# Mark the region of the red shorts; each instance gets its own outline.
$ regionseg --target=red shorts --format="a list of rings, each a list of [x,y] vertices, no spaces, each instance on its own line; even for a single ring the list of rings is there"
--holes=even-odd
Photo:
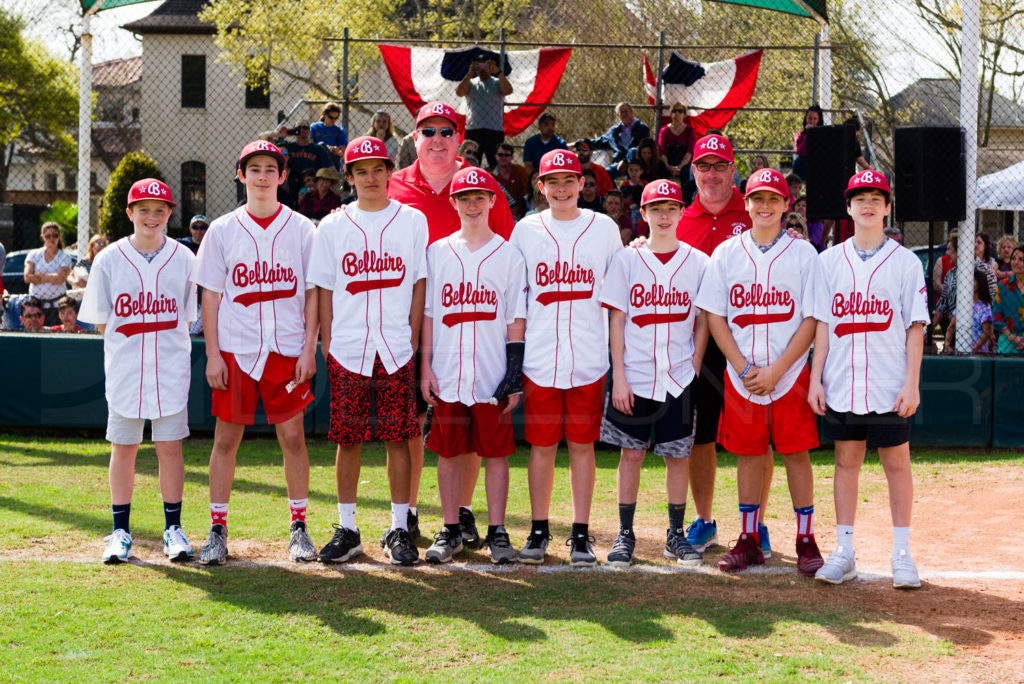
[[[329,439],[342,446],[351,446],[375,440],[390,442],[405,441],[420,435],[414,396],[413,374],[414,360],[410,359],[405,365],[389,376],[379,357],[375,358],[372,378],[347,370],[328,354],[327,365],[331,386]]]
[[[523,375],[524,390],[525,438],[533,446],[549,446],[558,444],[563,437],[570,441],[578,443],[591,443],[599,439],[606,379],[602,378],[588,385],[566,389],[561,389],[539,386]]]
[[[284,356],[270,352],[261,379],[257,381],[240,369],[232,353],[221,351],[228,370],[227,390],[212,389],[212,415],[221,420],[235,424],[252,425],[258,402],[261,398],[269,424],[277,424],[285,422],[303,411],[314,400],[309,381],[294,385],[296,357]]]
[[[792,388],[784,395],[768,405],[756,404],[744,398],[735,390],[730,380],[726,379],[724,405],[718,440],[727,451],[742,456],[756,456],[766,454],[770,443],[780,454],[788,454],[816,448],[820,445],[816,418],[807,400],[809,388],[809,368],[805,365]]]
[[[508,456],[515,452],[515,445],[511,415],[502,413],[508,405],[508,400],[504,399],[496,405],[488,403],[478,403],[468,406],[459,402],[451,403],[439,400],[433,408],[425,446],[442,457],[449,458],[476,451],[482,458],[499,458]]]

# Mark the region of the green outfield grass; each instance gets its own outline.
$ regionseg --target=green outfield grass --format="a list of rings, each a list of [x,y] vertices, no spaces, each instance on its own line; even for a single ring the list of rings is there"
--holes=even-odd
[[[719,676],[737,680],[875,680],[891,678],[890,663],[899,662],[908,672],[953,653],[951,644],[875,606],[862,604],[792,574],[727,577],[715,574],[587,571],[389,569],[373,543],[390,518],[382,448],[368,447],[364,456],[358,515],[365,546],[374,548],[359,568],[298,566],[286,563],[287,504],[276,441],[246,440],[240,452],[229,521],[234,557],[246,560],[238,547],[258,549],[261,564],[234,564],[212,570],[163,562],[158,543],[163,523],[152,447],[141,450],[131,522],[141,564],[108,567],[97,562],[110,527],[106,444],[96,440],[0,436],[0,674],[0,680],[110,680],[126,678],[293,681],[316,678],[351,680],[678,680]],[[336,517],[332,444],[311,440],[310,530],[316,544],[323,544]],[[194,438],[186,442],[185,528],[197,550],[208,524],[206,465],[210,441]],[[605,554],[616,529],[614,484],[617,453],[599,451],[593,529]],[[650,456],[644,474],[637,529],[664,534],[663,465]],[[512,458],[508,527],[518,547],[529,524],[525,448]],[[1003,462],[1020,465],[1022,456],[1005,452],[975,455],[918,451],[913,466],[921,473]],[[552,510],[555,556],[564,561],[569,507],[565,454],[560,455]],[[421,527],[431,533],[440,525],[434,458],[428,453],[420,499]],[[831,454],[823,450],[813,455],[820,511],[831,521]],[[775,477],[772,520],[792,522],[782,468]],[[718,483],[725,501],[735,500],[735,458],[722,455]],[[659,555],[650,554],[645,565],[670,567]],[[486,563],[483,554],[471,554],[471,562]]]

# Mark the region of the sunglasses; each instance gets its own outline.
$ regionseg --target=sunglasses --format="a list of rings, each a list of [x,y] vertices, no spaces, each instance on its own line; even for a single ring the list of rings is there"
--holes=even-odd
[[[44,239],[54,238],[55,239],[59,237],[59,233],[46,233],[43,235]]]
[[[801,224],[795,223],[791,223],[786,225],[787,230],[788,229],[794,229],[801,230],[802,228]]]
[[[495,154],[498,157],[513,157],[512,153],[504,152],[505,153],[500,152]]]
[[[190,227],[193,229],[204,230],[208,229],[208,225],[202,224],[194,224]]]
[[[432,138],[435,134],[439,133],[442,138],[450,138],[454,136],[456,131],[453,128],[445,127],[438,129],[434,127],[424,127],[419,129],[419,131],[425,138]]]
[[[28,319],[42,318],[44,317],[44,313],[38,313],[26,314],[22,313],[20,317]]]
[[[340,115],[334,114],[329,114],[325,116],[326,121],[327,120],[334,121],[338,119]]]
[[[723,172],[728,170],[732,166],[732,162],[722,161],[714,163],[702,162],[697,162],[693,165],[698,171],[705,172],[712,170],[719,172]]]

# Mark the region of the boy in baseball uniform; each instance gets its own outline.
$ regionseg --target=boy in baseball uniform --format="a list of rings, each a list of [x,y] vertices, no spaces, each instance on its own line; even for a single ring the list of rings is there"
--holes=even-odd
[[[889,182],[881,172],[867,169],[851,177],[845,194],[848,211],[854,225],[854,236],[820,254],[814,313],[817,323],[808,401],[816,414],[824,416],[824,436],[835,441],[835,468],[834,491],[837,527],[837,547],[816,574],[815,579],[837,585],[856,576],[853,528],[857,504],[859,471],[867,449],[877,449],[887,479],[894,540],[891,558],[894,588],[920,588],[920,579],[909,551],[909,543],[913,488],[909,450],[910,419],[920,403],[919,380],[923,346],[923,327],[929,321],[923,272],[914,254],[884,234],[884,223],[891,210]]]
[[[806,401],[808,386],[807,353],[815,331],[813,313],[817,252],[808,242],[789,235],[780,225],[788,206],[789,192],[784,175],[773,169],[762,169],[749,176],[744,201],[753,227],[721,244],[714,251],[696,303],[708,314],[710,330],[727,361],[724,403],[718,440],[727,450],[738,455],[737,481],[742,529],[735,546],[719,559],[718,568],[733,573],[765,562],[757,523],[765,478],[764,458],[772,458],[772,448],[783,456],[797,523],[797,569],[801,575],[813,577],[823,561],[813,536],[813,478],[808,450],[819,446],[816,421]]]
[[[314,400],[308,380],[315,372],[315,351],[318,331],[316,293],[306,276],[311,252],[314,227],[308,219],[277,202],[277,189],[286,177],[284,154],[270,142],[256,141],[243,147],[236,172],[246,189],[246,204],[212,222],[198,252],[198,282],[203,288],[201,312],[207,352],[206,378],[212,389],[212,414],[217,418],[210,460],[210,502],[211,528],[198,561],[209,566],[223,563],[227,555],[227,517],[237,451],[247,425],[251,425],[260,399],[269,423],[275,425],[283,456],[291,518],[288,554],[294,562],[314,560],[316,553],[306,529],[309,469],[303,426],[304,409]]]
[[[437,474],[444,526],[424,556],[428,562],[445,563],[463,548],[459,507],[464,468],[460,460],[476,452],[484,461],[489,524],[486,542],[493,564],[515,562],[519,553],[512,547],[504,522],[509,483],[508,456],[516,451],[510,413],[520,401],[526,312],[526,265],[518,250],[488,228],[488,216],[496,201],[497,182],[485,171],[474,167],[457,171],[451,182],[451,202],[460,216],[461,230],[432,244],[427,250],[428,278],[421,347],[422,367],[421,391],[433,409],[425,446],[439,455]]]
[[[174,204],[169,188],[159,180],[148,178],[132,184],[127,199],[127,214],[133,225],[133,234],[120,240],[97,256],[83,298],[79,318],[96,325],[104,339],[105,392],[108,405],[107,439],[112,445],[109,475],[114,529],[101,559],[106,563],[118,563],[133,557],[129,523],[135,462],[146,419],[150,421],[154,446],[159,464],[159,483],[164,505],[164,553],[172,560],[190,559],[194,553],[181,528],[184,469],[181,440],[188,435],[187,406],[191,364],[191,345],[188,329],[196,314],[195,258],[188,249],[163,234]]]
[[[542,564],[550,537],[548,519],[557,445],[564,436],[568,444],[574,522],[568,543],[572,566],[596,566],[588,525],[595,477],[594,441],[599,438],[605,379],[608,369],[607,319],[598,299],[609,263],[622,247],[617,225],[609,217],[576,207],[582,184],[582,171],[575,153],[554,149],[541,157],[537,184],[549,203],[549,209],[521,220],[509,240],[525,257],[528,283],[528,311],[524,366],[525,438],[531,445],[529,476],[532,519],[531,532],[519,556],[523,563]]]
[[[706,318],[695,303],[709,257],[677,239],[675,231],[684,206],[679,185],[661,179],[645,186],[640,202],[641,212],[651,231],[647,242],[620,251],[612,261],[601,290],[601,303],[610,310],[610,338],[613,378],[611,393],[601,428],[601,441],[622,447],[617,477],[620,529],[606,561],[613,567],[628,567],[633,559],[636,542],[633,526],[643,461],[648,447],[665,460],[669,523],[664,555],[684,565],[701,565],[703,558],[686,540],[685,519],[689,455],[694,441],[695,413],[692,384],[707,342]]]
[[[369,135],[351,141],[345,151],[346,176],[357,192],[358,200],[327,216],[319,225],[308,278],[319,290],[322,344],[331,384],[331,412],[329,438],[337,444],[336,469],[339,520],[332,538],[319,552],[321,562],[343,562],[362,553],[361,534],[354,518],[363,442],[378,440],[386,442],[392,520],[380,543],[392,565],[414,565],[420,557],[408,530],[411,462],[407,440],[419,435],[415,401],[414,350],[418,343],[425,296],[427,223],[424,213],[386,197],[393,164],[382,141]]]

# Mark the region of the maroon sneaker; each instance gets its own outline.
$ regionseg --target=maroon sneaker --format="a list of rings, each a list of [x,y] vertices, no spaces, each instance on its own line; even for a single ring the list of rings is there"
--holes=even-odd
[[[796,544],[797,558],[797,570],[800,575],[808,577],[814,577],[818,569],[821,568],[824,562],[813,535],[802,535],[797,538]]]
[[[756,536],[744,532],[734,544],[733,548],[719,559],[718,570],[725,572],[738,572],[744,570],[750,565],[760,565],[764,563],[764,555]]]

